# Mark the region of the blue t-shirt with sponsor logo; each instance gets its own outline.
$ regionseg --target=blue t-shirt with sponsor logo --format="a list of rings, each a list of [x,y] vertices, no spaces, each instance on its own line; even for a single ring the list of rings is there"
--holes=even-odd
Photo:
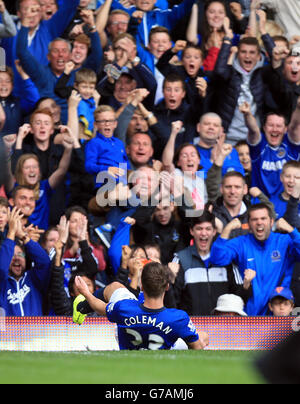
[[[190,319],[187,313],[182,310],[162,308],[158,310],[152,310],[145,307],[140,301],[126,299],[118,302],[108,304],[106,311],[108,320],[118,325],[118,332],[119,346],[121,350],[154,350],[171,349],[179,338],[183,339],[187,343],[195,342],[199,339],[196,328]]]
[[[291,142],[287,134],[284,137],[281,145],[277,147],[273,147],[269,145],[264,134],[262,134],[261,141],[256,145],[249,145],[252,162],[252,186],[257,187],[267,196],[269,197],[280,194],[283,190],[283,186],[280,179],[280,174],[285,163],[292,160],[299,161],[300,155],[300,145],[296,145]]]

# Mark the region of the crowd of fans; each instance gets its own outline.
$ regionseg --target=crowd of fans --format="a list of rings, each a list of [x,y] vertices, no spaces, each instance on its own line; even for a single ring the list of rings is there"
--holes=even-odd
[[[300,204],[300,6],[297,0],[157,0],[17,0],[15,7],[8,12],[4,1],[0,0],[0,36],[5,55],[0,71],[0,118],[3,184],[0,201],[0,305],[8,316],[72,315],[72,303],[77,294],[75,276],[81,275],[94,293],[117,279],[139,296],[141,272],[150,259],[169,267],[170,285],[165,297],[165,307],[184,309],[189,315],[289,316],[300,303]]]

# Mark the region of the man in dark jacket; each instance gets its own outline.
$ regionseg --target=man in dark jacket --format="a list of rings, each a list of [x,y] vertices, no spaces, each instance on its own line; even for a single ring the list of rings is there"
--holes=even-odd
[[[212,212],[219,221],[218,231],[220,231],[235,218],[239,218],[239,219],[243,226],[239,229],[234,230],[231,234],[230,238],[238,237],[238,236],[246,234],[249,232],[248,219],[248,209],[250,205],[250,202],[255,203],[262,202],[268,204],[275,218],[274,206],[259,188],[254,187],[249,190],[244,176],[238,172],[232,171],[225,174],[222,179],[222,166],[218,166],[217,160],[208,173],[207,181],[210,185],[211,189],[217,190],[220,189],[220,194],[210,192],[210,199],[214,204]]]
[[[138,208],[134,216],[136,220],[136,224],[133,229],[134,239],[143,245],[156,243],[160,247],[161,253],[161,260],[162,264],[166,265],[172,261],[175,252],[180,251],[188,245],[190,240],[186,237],[186,233],[184,229],[184,225],[179,221],[175,219],[174,211],[175,209],[173,204],[167,204],[161,203],[154,207],[142,207]]]
[[[216,304],[219,296],[229,293],[241,296],[246,303],[251,294],[251,282],[255,275],[254,271],[246,271],[244,285],[237,269],[231,265],[227,266],[215,266],[210,261],[210,252],[212,244],[217,232],[214,215],[206,212],[200,217],[194,219],[191,225],[191,234],[194,239],[194,245],[176,254],[175,260],[180,263],[180,269],[175,282],[174,287],[177,303],[177,307],[184,310],[191,315],[210,315]]]
[[[236,217],[238,217],[241,223],[245,225],[246,229],[240,229],[238,233],[234,233],[230,236],[233,237],[248,233],[248,216],[247,212],[248,208],[248,204],[246,201],[246,197],[248,193],[248,188],[246,184],[245,179],[240,173],[232,171],[228,173],[223,177],[220,189],[221,189],[221,196],[217,198],[214,204],[213,213],[222,223],[223,227],[224,227]],[[218,177],[216,175],[216,182]],[[217,167],[215,167],[215,168],[217,172]]]
[[[192,44],[187,45],[185,41],[178,41],[173,48],[166,51],[159,60],[156,66],[158,70],[162,73],[165,78],[172,74],[178,74],[184,79],[186,86],[186,99],[188,103],[193,109],[195,117],[195,125],[197,124],[200,116],[209,110],[208,101],[206,97],[207,95],[208,85],[210,78],[210,72],[204,72],[203,65],[203,54],[201,48],[198,47]],[[175,54],[183,50],[182,59],[182,65],[177,66],[170,63]]]
[[[195,136],[195,117],[192,108],[186,101],[186,85],[183,78],[179,75],[173,74],[165,78],[163,89],[164,100],[155,107],[153,112],[158,121],[158,124],[152,126],[152,131],[155,137],[154,141],[155,147],[155,158],[160,160],[164,149],[169,139],[171,132],[172,123],[178,121],[183,122],[183,128],[177,137],[175,150],[181,145],[185,143],[192,143]],[[200,119],[200,110],[199,115],[196,119]]]
[[[215,67],[215,85],[216,90],[215,99],[216,105],[215,110],[221,117],[223,121],[224,130],[227,135],[227,141],[234,145],[239,141],[247,139],[248,130],[245,125],[243,116],[239,110],[239,105],[246,101],[251,105],[252,114],[259,120],[262,120],[262,116],[264,103],[264,89],[265,87],[263,74],[264,58],[260,51],[260,47],[256,38],[245,38],[240,41],[237,55],[232,65],[228,64],[228,60],[231,53],[231,42],[232,38],[226,36]]]
[[[296,109],[300,92],[300,87],[299,83],[300,79],[300,47],[298,46],[289,52],[288,49],[278,47],[274,48],[273,53],[272,64],[269,69],[268,74],[268,84],[273,97],[277,104],[281,113],[289,120],[291,119],[293,113]]]

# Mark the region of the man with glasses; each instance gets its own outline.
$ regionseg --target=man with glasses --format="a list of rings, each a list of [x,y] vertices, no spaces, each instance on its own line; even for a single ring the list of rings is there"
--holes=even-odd
[[[126,32],[127,32],[129,23],[130,17],[128,13],[122,10],[113,10],[110,14],[107,25],[106,30],[109,35],[111,41],[112,41],[117,38],[117,36]]]
[[[130,165],[123,142],[113,136],[118,124],[116,117],[116,114],[113,107],[103,105],[95,110],[95,127],[97,131],[96,136],[87,143],[85,150],[86,160],[85,167],[87,172],[95,176],[95,187],[96,189],[100,188],[105,181],[103,180],[112,179],[118,181],[120,177],[124,176],[126,169],[130,169]],[[102,173],[102,178],[97,178],[99,173]]]

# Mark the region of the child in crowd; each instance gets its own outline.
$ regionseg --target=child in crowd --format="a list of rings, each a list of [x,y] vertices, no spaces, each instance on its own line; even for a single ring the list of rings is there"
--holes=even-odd
[[[250,150],[249,146],[247,142],[243,140],[241,140],[235,145],[235,149],[237,150],[239,157],[240,162],[242,165],[245,171],[245,176],[248,187],[251,188],[251,180],[252,162],[250,154]]]
[[[177,41],[174,47],[166,51],[161,57],[157,64],[157,69],[166,77],[173,73],[181,76],[185,80],[186,86],[186,95],[187,101],[190,105],[195,107],[195,114],[199,105],[203,104],[207,93],[208,79],[206,74],[203,69],[203,52],[197,45],[189,44],[185,41]],[[175,55],[179,55],[182,51],[182,64],[176,65],[170,63],[171,60]]]
[[[58,81],[55,90],[58,95],[65,95],[69,98],[71,95],[73,88],[80,94],[81,100],[78,106],[78,115],[80,126],[80,138],[88,140],[94,136],[94,113],[98,105],[100,98],[100,96],[96,89],[97,77],[96,73],[93,70],[85,68],[78,70],[75,75],[74,87],[67,87],[66,85],[70,76],[70,74],[73,70],[75,66],[73,62],[66,63],[66,65],[64,73]]]
[[[275,317],[286,317],[291,316],[292,313],[294,308],[294,297],[292,291],[287,288],[279,287],[275,289],[270,297],[269,304],[269,308]]]
[[[163,83],[166,76],[158,69],[157,64],[162,56],[170,49],[172,48],[172,42],[171,35],[166,27],[153,27],[149,35],[149,44],[147,48],[144,48],[139,42],[137,45],[138,56],[141,58],[141,62],[145,64],[151,70],[154,75],[157,82],[157,87],[155,101],[155,105],[159,103],[163,98]]]
[[[296,187],[300,188],[299,187],[300,183],[300,162],[291,160],[286,163],[283,167],[280,177],[280,179],[283,185],[284,191],[278,195],[276,194],[272,195],[270,199],[274,206],[277,218],[278,220],[285,215],[290,198],[293,196]],[[298,216],[300,213],[300,206],[298,203],[298,212],[299,210]]]
[[[78,114],[80,125],[80,137],[86,139],[90,139],[94,134],[94,114],[100,100],[100,96],[96,89],[97,77],[96,73],[92,70],[88,69],[82,69],[76,73],[75,82],[74,88],[78,91],[82,98],[78,106]]]
[[[97,130],[96,137],[88,142],[85,149],[86,161],[85,165],[87,173],[95,175],[95,188],[99,189],[105,180],[101,179],[97,182],[97,177],[99,173],[107,173],[112,178],[117,180],[125,174],[124,167],[130,170],[130,163],[125,150],[125,146],[122,141],[114,137],[114,132],[118,125],[115,111],[112,107],[103,105],[95,110],[95,125]],[[122,164],[123,168],[119,166]]]
[[[31,80],[23,71],[16,61],[16,65],[21,75],[22,79],[22,97],[18,98],[13,95],[14,85],[14,74],[12,68],[8,67],[0,71],[0,102],[5,114],[4,125],[0,133],[0,136],[15,134],[18,132],[19,127],[23,124],[25,117],[33,108],[36,102],[39,98],[39,94],[34,88],[34,86]]]

